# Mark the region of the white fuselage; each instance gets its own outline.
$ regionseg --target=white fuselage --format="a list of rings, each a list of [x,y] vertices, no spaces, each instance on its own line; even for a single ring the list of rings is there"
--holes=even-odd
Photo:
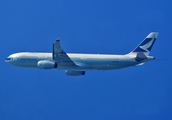
[[[70,54],[68,53],[69,58],[79,67],[73,66],[68,66],[58,65],[57,69],[68,70],[111,70],[123,68],[140,64],[142,62],[137,62],[135,59],[136,56],[126,55],[118,55],[92,54]],[[26,52],[22,52],[20,53],[16,53],[9,56],[5,61],[10,64],[16,66],[21,67],[38,68],[37,63],[42,60],[48,60],[53,61],[52,58],[52,53],[44,53]]]
[[[148,56],[156,39],[159,33],[155,32],[151,32],[134,50],[129,53],[125,55],[118,55],[98,54],[76,54],[66,53],[61,46],[59,37],[53,44],[53,49],[52,53],[47,53],[27,52],[22,52],[13,54],[6,58],[5,61],[10,64],[15,66],[22,67],[31,68],[50,69],[54,69],[65,70],[66,75],[74,76],[85,75],[85,71],[90,70],[112,70],[124,68],[132,66],[141,65],[148,61],[156,59],[152,56]]]

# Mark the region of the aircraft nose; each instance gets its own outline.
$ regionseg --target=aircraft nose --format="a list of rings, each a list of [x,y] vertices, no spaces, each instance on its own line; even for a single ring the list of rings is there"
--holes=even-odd
[[[5,62],[9,63],[12,59],[13,61],[13,58],[9,57],[8,56],[5,60]]]

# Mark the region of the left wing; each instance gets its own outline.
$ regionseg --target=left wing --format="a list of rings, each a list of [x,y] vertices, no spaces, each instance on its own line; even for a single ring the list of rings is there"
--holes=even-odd
[[[53,60],[55,60],[58,65],[65,66],[77,66],[69,57],[64,51],[61,46],[60,44],[60,40],[59,37],[53,45]]]

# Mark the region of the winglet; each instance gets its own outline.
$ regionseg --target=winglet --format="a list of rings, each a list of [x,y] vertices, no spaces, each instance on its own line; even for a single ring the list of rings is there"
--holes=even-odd
[[[58,37],[56,41],[60,41],[60,37],[59,39]]]

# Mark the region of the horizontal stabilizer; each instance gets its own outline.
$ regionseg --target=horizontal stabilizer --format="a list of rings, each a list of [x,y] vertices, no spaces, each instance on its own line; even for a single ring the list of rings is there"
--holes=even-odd
[[[137,53],[137,55],[135,59],[135,60],[139,62],[148,58],[146,56],[144,53]]]
[[[144,65],[146,63],[144,62],[142,63],[135,65],[137,66]]]

